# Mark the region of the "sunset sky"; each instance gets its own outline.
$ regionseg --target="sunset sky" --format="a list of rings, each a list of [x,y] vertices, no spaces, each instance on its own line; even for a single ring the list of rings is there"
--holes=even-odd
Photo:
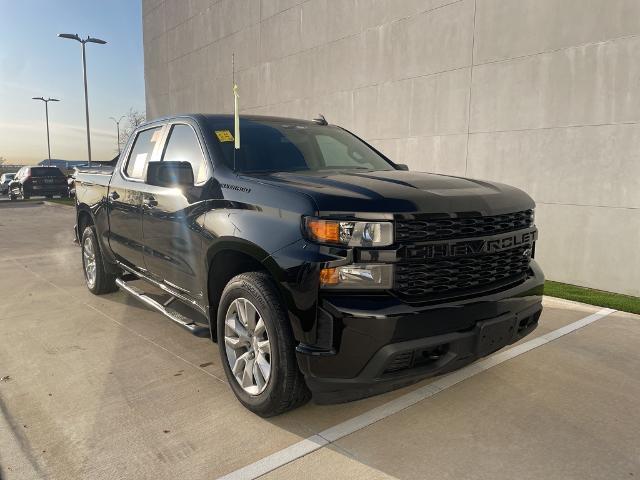
[[[82,77],[81,44],[75,41],[57,38],[57,33],[76,33],[83,37],[89,35],[106,40],[108,45],[87,44],[87,59],[92,148],[93,160],[111,159],[116,151],[116,127],[110,116],[118,118],[132,108],[145,112],[141,9],[140,2],[135,0],[84,1],[62,0],[0,0],[0,157],[4,157],[7,163],[36,163],[47,157],[44,103],[30,98],[39,96],[60,98],[60,103],[49,103],[52,159],[83,160],[87,158]]]

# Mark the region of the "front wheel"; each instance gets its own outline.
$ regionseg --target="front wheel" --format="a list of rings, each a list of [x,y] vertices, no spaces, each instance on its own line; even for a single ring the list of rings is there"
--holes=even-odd
[[[217,316],[217,335],[222,363],[231,388],[238,399],[246,408],[263,417],[270,417],[298,407],[307,401],[310,395],[296,361],[294,341],[289,322],[272,281],[267,274],[260,272],[239,274],[229,282],[222,293]]]
[[[118,290],[115,281],[115,275],[108,273],[105,268],[104,262],[98,242],[95,230],[93,226],[89,226],[84,229],[82,237],[82,260],[85,279],[87,287],[93,294],[98,295],[112,292]]]

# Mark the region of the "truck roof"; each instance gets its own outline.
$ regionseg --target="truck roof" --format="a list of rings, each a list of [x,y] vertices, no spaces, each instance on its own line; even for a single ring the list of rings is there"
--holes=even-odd
[[[186,114],[169,115],[154,119],[139,126],[141,126],[158,122],[182,118],[190,118],[197,121],[199,120],[213,123],[220,122],[232,122],[234,118],[234,114],[214,114],[192,113],[184,113]],[[240,115],[240,119],[256,122],[275,123],[281,123],[307,125],[318,124],[312,120],[307,120],[284,117],[257,115]]]

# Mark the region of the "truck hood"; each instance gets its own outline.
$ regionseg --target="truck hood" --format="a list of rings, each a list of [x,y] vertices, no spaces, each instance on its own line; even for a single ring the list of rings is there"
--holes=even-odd
[[[534,207],[534,201],[524,192],[516,188],[503,184],[450,176],[418,172],[393,170],[387,171],[292,172],[284,172],[256,175],[251,175],[252,179],[281,188],[290,189],[310,196],[315,202],[320,215],[338,212],[356,213],[361,212],[402,213],[420,212],[431,213],[479,212],[485,216],[529,209]]]

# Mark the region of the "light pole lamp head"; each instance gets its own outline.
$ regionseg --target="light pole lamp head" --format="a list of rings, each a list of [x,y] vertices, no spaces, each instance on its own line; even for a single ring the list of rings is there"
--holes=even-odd
[[[33,100],[39,100],[45,102],[45,103],[51,101],[57,102],[60,101],[59,99],[55,98],[51,98],[51,97],[46,99],[43,97],[32,97]]]
[[[61,38],[72,39],[78,41],[82,43],[82,41],[78,35],[77,34],[73,34],[61,33],[57,36]]]
[[[106,44],[107,42],[101,39],[96,38],[88,36],[86,40],[86,42],[88,42],[100,44]]]

